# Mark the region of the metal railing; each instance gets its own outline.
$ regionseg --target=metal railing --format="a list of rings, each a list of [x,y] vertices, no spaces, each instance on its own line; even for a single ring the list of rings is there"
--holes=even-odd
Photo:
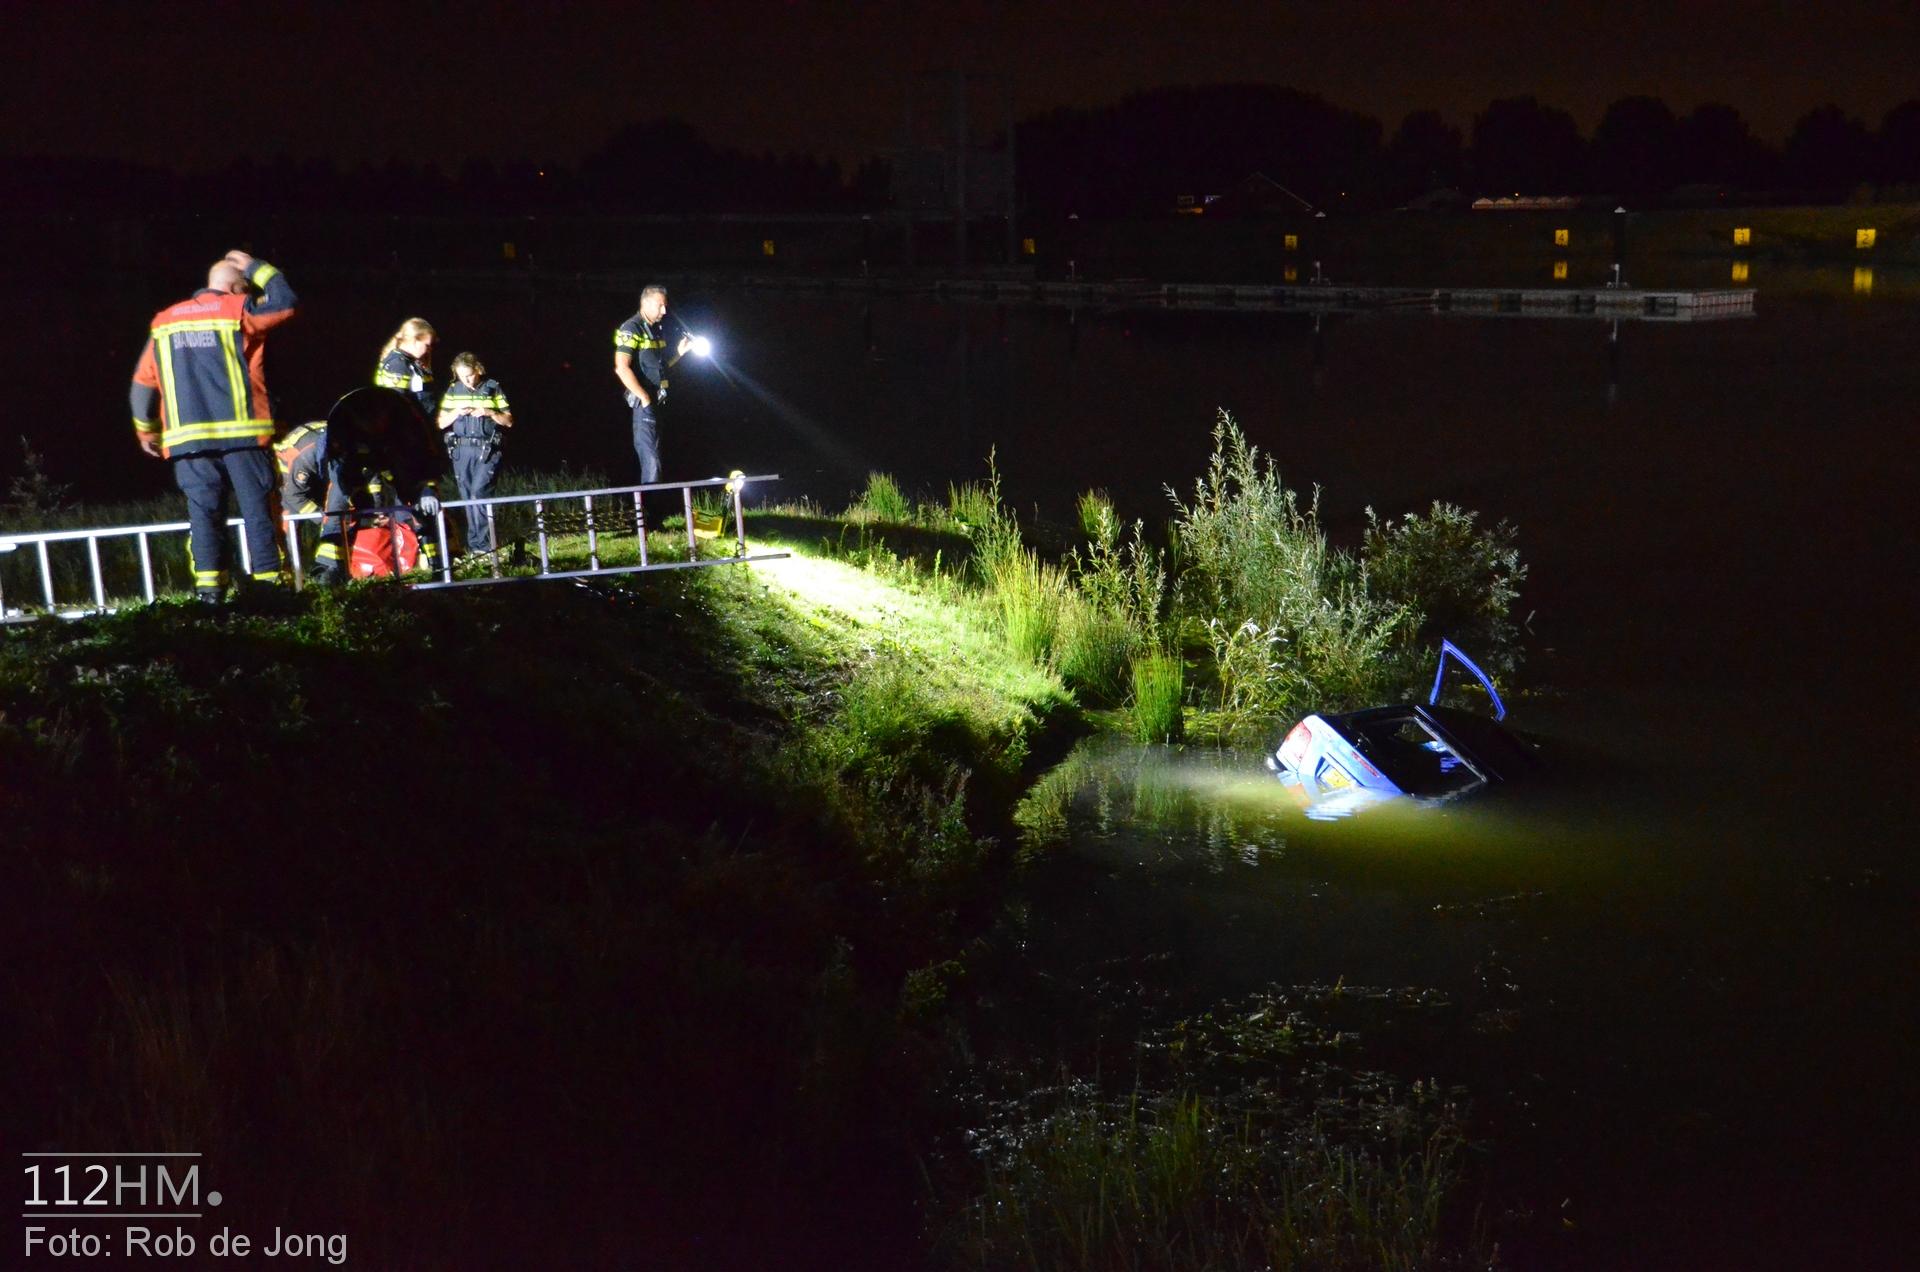
[[[439,560],[429,577],[413,580],[395,575],[401,585],[422,590],[474,586],[548,578],[572,578],[705,567],[784,558],[787,552],[750,553],[746,542],[743,496],[747,485],[779,480],[777,473],[582,490],[443,501],[432,519]],[[0,531],[0,622],[26,621],[48,614],[73,618],[151,602],[170,590],[156,582],[154,537],[189,533],[188,521],[126,527],[28,532]],[[653,560],[647,542],[645,494],[679,490],[688,550],[687,560]],[[487,574],[456,579],[448,525],[449,513],[473,507],[484,508],[491,547],[467,553],[466,561],[485,558]],[[526,540],[516,540],[513,550],[502,549],[496,510],[531,505],[531,539],[538,551],[537,569],[528,572],[519,562]],[[283,516],[285,554],[295,588],[304,588],[308,572],[302,558],[300,525],[323,521],[324,512]],[[38,597],[11,599],[5,591],[5,565],[17,552],[31,552],[38,566]],[[63,599],[54,549],[85,548],[84,599]],[[585,535],[588,565],[585,569],[554,569],[553,540],[579,533]],[[103,544],[137,559],[138,593],[117,594],[108,577],[129,572],[105,564]],[[701,514],[694,503],[694,491],[718,488],[726,495],[729,515]],[[636,547],[637,564],[602,564],[603,544],[623,543],[630,534]],[[699,540],[717,536],[731,520],[731,555],[701,558]],[[241,517],[226,521],[237,542],[241,575],[252,575],[254,568]],[[352,524],[412,508],[399,506],[352,509],[342,515]],[[389,519],[397,563],[399,526]]]

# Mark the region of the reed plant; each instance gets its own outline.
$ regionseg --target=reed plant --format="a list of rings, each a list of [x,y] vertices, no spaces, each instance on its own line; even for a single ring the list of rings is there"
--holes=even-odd
[[[1125,699],[1130,683],[1130,667],[1139,642],[1136,632],[1123,617],[1088,602],[1076,588],[1063,597],[1054,649],[1054,667],[1064,682],[1098,702],[1117,704]]]
[[[1178,741],[1184,734],[1184,664],[1177,651],[1155,649],[1132,660],[1131,673],[1133,693],[1129,716],[1135,734],[1140,740],[1151,742]]]
[[[1096,488],[1081,492],[1076,501],[1076,515],[1080,529],[1087,538],[1097,542],[1105,538],[1111,538],[1119,525],[1112,498],[1106,491]]]
[[[962,530],[989,525],[999,513],[997,479],[992,484],[975,481],[948,485],[946,513],[951,522]]]
[[[1069,578],[1061,567],[1042,562],[1032,549],[1017,545],[1011,550],[998,552],[990,559],[987,587],[998,611],[1008,643],[1016,655],[1036,664],[1044,664],[1053,652],[1070,592]]]

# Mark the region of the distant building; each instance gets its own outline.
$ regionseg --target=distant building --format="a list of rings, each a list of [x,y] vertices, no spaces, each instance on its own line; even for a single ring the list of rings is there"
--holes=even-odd
[[[1553,211],[1578,209],[1584,201],[1576,196],[1530,196],[1503,196],[1491,199],[1484,196],[1473,201],[1470,208],[1475,211]]]

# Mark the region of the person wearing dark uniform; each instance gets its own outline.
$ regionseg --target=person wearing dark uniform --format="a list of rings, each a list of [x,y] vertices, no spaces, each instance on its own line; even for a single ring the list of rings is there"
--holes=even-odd
[[[406,319],[383,348],[372,379],[373,385],[406,393],[421,407],[424,418],[433,420],[438,404],[438,396],[431,367],[433,349],[436,342],[436,331],[426,320],[417,317]]]
[[[281,476],[281,504],[287,514],[311,514],[325,511],[328,500],[328,486],[323,460],[327,422],[319,419],[296,427],[275,445],[274,454]],[[310,581],[324,585],[338,581],[344,567],[340,518],[336,515],[322,520],[319,527],[320,539],[309,576]]]
[[[206,288],[153,316],[148,341],[135,367],[129,398],[136,436],[145,453],[171,461],[175,480],[189,503],[189,553],[197,598],[218,603],[228,580],[224,567],[228,493],[235,495],[243,520],[251,581],[270,585],[279,582],[279,553],[272,510],[273,462],[268,450],[274,429],[264,377],[264,341],[267,333],[295,315],[296,295],[277,269],[236,249],[210,269]]]
[[[435,537],[413,514],[431,518],[439,512],[437,480],[441,465],[430,424],[411,395],[392,389],[373,387],[354,390],[339,400],[330,412],[322,436],[320,462],[326,485],[322,538],[332,535],[338,560],[351,559],[351,547],[345,532],[384,516],[415,531],[425,565],[433,568]],[[375,514],[368,510],[390,508],[395,511]]]
[[[508,401],[496,380],[486,378],[484,365],[474,353],[462,352],[449,364],[455,379],[440,400],[437,422],[451,457],[462,500],[490,498],[501,457],[503,431],[513,425]],[[492,551],[495,544],[487,507],[474,505],[466,510],[466,542],[469,551]]]
[[[668,295],[662,286],[650,285],[641,291],[638,311],[614,332],[614,360],[616,376],[622,384],[631,414],[633,443],[639,463],[641,484],[653,483],[660,479],[658,415],[668,389],[667,373],[691,347],[691,337],[683,334],[670,356],[664,324]]]

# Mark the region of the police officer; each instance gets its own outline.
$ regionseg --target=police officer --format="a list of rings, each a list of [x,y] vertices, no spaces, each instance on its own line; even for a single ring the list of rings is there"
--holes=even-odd
[[[425,319],[414,317],[404,321],[384,347],[373,375],[373,385],[406,393],[420,406],[424,418],[433,420],[438,404],[432,368],[432,352],[437,339],[435,329]]]
[[[486,499],[493,494],[493,482],[500,463],[503,431],[513,424],[509,403],[497,381],[486,378],[484,363],[472,352],[461,352],[449,364],[455,379],[441,399],[437,422],[451,456],[462,500]],[[495,546],[491,521],[484,505],[466,508],[466,542],[470,551],[491,551]]]
[[[375,509],[395,509],[383,515],[414,530],[427,568],[433,568],[435,541],[403,503],[427,518],[439,513],[437,482],[440,464],[430,425],[411,396],[394,389],[376,387],[354,390],[339,400],[329,414],[319,459],[327,485],[322,536],[333,535],[337,559],[350,559],[351,546],[345,539],[345,527],[366,517],[347,515]]]
[[[658,423],[658,411],[668,389],[667,373],[685,354],[691,346],[691,337],[683,333],[672,355],[668,355],[664,321],[667,310],[667,292],[663,286],[649,285],[640,292],[638,312],[620,325],[614,334],[614,370],[624,388],[631,415],[633,441],[643,484],[657,482],[660,474]]]
[[[274,465],[268,451],[274,427],[264,377],[265,335],[293,316],[297,298],[279,270],[236,249],[210,268],[205,288],[153,316],[149,339],[137,363],[128,397],[139,446],[149,455],[171,461],[175,480],[189,503],[189,551],[197,598],[217,604],[226,589],[225,534],[229,490],[236,497],[244,523],[252,580],[270,584],[279,581],[279,557],[271,504]]]

